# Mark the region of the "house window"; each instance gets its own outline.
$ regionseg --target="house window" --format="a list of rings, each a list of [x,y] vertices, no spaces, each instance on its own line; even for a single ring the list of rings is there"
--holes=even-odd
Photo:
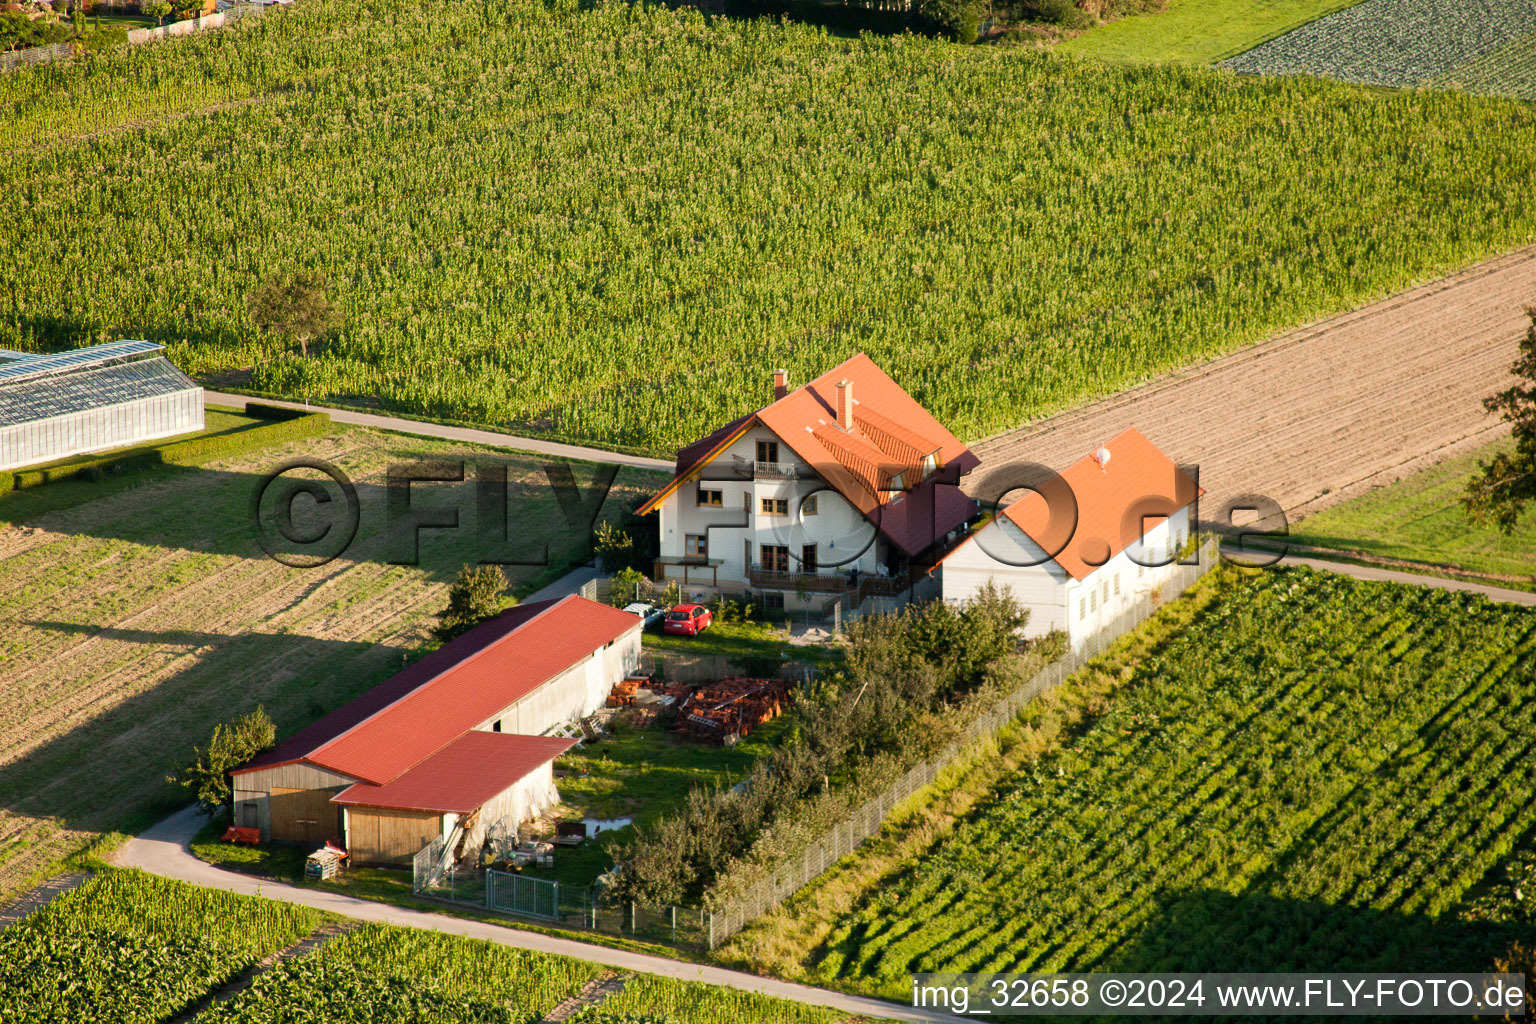
[[[772,611],[780,611],[784,610],[784,595],[781,593],[769,593],[764,595],[764,605],[767,610]]]
[[[816,573],[818,570],[818,564],[817,545],[813,544],[808,544],[802,546],[801,571],[807,573]]]
[[[802,517],[818,515],[818,496],[813,494],[803,499],[801,505]]]
[[[788,547],[783,545],[765,545],[761,546],[762,569],[767,571],[782,572],[789,572],[789,556]]]
[[[1096,591],[1090,589],[1089,598],[1089,607],[1090,611],[1096,611],[1097,607],[1097,596]]]
[[[720,507],[723,503],[723,495],[721,490],[717,489],[708,489],[700,487],[697,493],[697,505],[704,506]]]
[[[1086,599],[1080,598],[1079,607],[1079,619],[1082,620],[1086,618],[1086,609],[1087,611]]]
[[[1119,596],[1121,592],[1120,585],[1120,579],[1117,573],[1113,580],[1113,588],[1115,596]]]
[[[760,511],[763,516],[788,516],[788,500],[783,498],[762,498],[760,502]]]
[[[1110,595],[1110,583],[1107,579],[1103,581],[1102,588],[1102,596],[1103,600],[1107,605]]]
[[[689,556],[707,557],[708,551],[707,535],[699,535],[687,534],[685,538],[685,554]]]
[[[764,441],[760,440],[756,444],[757,456],[756,461],[764,463],[778,463],[778,445],[776,441]]]

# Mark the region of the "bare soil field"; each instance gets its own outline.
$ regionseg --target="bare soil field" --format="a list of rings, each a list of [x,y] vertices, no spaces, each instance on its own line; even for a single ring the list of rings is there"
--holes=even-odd
[[[977,492],[988,471],[1011,460],[1027,460],[1060,470],[1128,427],[1136,427],[1178,462],[1198,464],[1206,494],[1199,509],[1203,519],[1215,521],[1224,501],[1253,492],[1272,498],[1293,520],[1495,439],[1508,427],[1482,409],[1481,399],[1508,385],[1518,342],[1529,322],[1522,308],[1536,302],[1536,248],[1526,248],[1368,306],[1304,327],[1237,353],[1178,372],[1107,399],[973,444],[986,469],[971,474],[966,487]]]
[[[426,629],[446,602],[446,586],[461,565],[480,559],[485,542],[475,529],[422,531],[419,565],[389,564],[397,549],[386,546],[383,480],[387,464],[416,457],[490,459],[507,465],[511,533],[531,559],[547,541],[551,566],[563,566],[584,551],[583,531],[570,529],[536,460],[457,443],[397,436],[373,430],[339,428],[333,435],[216,462],[196,470],[151,472],[138,484],[68,507],[48,510],[50,487],[0,498],[0,818],[0,899],[102,833],[142,823],[181,800],[163,776],[219,723],[263,703],[286,734],[391,674],[427,639]],[[338,465],[356,484],[362,513],[356,540],[341,557],[317,569],[290,568],[264,555],[251,522],[250,501],[264,475],[284,459],[303,453]],[[474,525],[474,469],[464,484],[413,484],[413,506],[459,506],[465,527]],[[624,469],[604,509],[635,498],[655,477]],[[514,586],[536,579],[542,568],[508,567]],[[589,499],[592,469],[575,466],[575,483]],[[300,527],[308,498],[295,504]]]

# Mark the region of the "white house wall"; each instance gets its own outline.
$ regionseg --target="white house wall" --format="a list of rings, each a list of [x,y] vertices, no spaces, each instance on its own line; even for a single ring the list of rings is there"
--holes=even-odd
[[[1030,612],[1025,628],[1025,636],[1036,637],[1057,629],[1067,630],[1067,590],[1072,578],[1011,521],[999,516],[976,533],[973,538],[956,549],[943,562],[939,570],[943,598],[949,602],[964,603],[990,582],[999,589],[1006,587],[1014,599]]]
[[[804,545],[817,544],[820,569],[846,572],[856,567],[864,574],[879,573],[874,527],[773,432],[761,427],[750,430],[701,471],[705,479],[684,481],[659,509],[660,553],[664,558],[686,556],[688,535],[708,536],[708,558],[722,561],[715,572],[722,589],[744,589],[748,584],[748,568],[758,566],[763,545],[785,545],[790,551],[789,572],[802,571],[799,562]],[[795,479],[753,479],[757,441],[778,441],[778,465],[795,471]],[[761,515],[761,501],[765,498],[786,498],[790,514],[782,517]],[[723,507],[698,506],[697,498],[700,487],[722,491]],[[817,494],[817,515],[803,518],[800,507],[805,496]],[[710,572],[692,566],[688,577],[696,585],[709,582]],[[683,567],[667,565],[668,578],[682,580]]]
[[[614,685],[639,666],[641,623],[637,617],[635,627],[611,643],[477,726],[480,731],[495,731],[499,722],[501,732],[526,735],[542,735],[560,726],[577,721],[604,705]]]
[[[506,833],[514,835],[519,826],[540,816],[559,803],[559,795],[554,781],[552,762],[546,762],[483,805],[474,823],[467,831],[467,838],[463,848],[468,861],[476,858],[489,830],[500,823]]]
[[[1148,594],[1172,576],[1175,564],[1148,566],[1141,562],[1161,562],[1182,547],[1189,535],[1189,509],[1185,507],[1163,521],[1079,582],[1068,574],[1012,522],[1000,516],[945,559],[939,570],[944,600],[963,604],[989,581],[998,588],[1007,587],[1017,601],[1031,612],[1024,635],[1035,637],[1060,628],[1076,646],[1128,608],[1138,597]]]
[[[128,446],[200,430],[204,427],[203,391],[200,387],[49,418],[0,427],[0,470],[9,470],[48,462],[76,455]]]

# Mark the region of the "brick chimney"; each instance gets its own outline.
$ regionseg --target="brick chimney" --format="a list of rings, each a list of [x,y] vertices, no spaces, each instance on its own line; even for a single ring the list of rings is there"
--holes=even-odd
[[[837,384],[836,410],[837,422],[844,430],[851,431],[853,427],[853,383],[845,378]]]
[[[780,368],[774,371],[773,380],[774,394],[775,400],[784,398],[787,393],[787,369]]]

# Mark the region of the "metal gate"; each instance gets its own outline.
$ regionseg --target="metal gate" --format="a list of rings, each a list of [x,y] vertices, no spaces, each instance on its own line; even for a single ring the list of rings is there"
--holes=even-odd
[[[521,874],[491,870],[486,872],[486,905],[491,909],[556,921],[559,916],[559,883],[551,881],[527,877]]]

